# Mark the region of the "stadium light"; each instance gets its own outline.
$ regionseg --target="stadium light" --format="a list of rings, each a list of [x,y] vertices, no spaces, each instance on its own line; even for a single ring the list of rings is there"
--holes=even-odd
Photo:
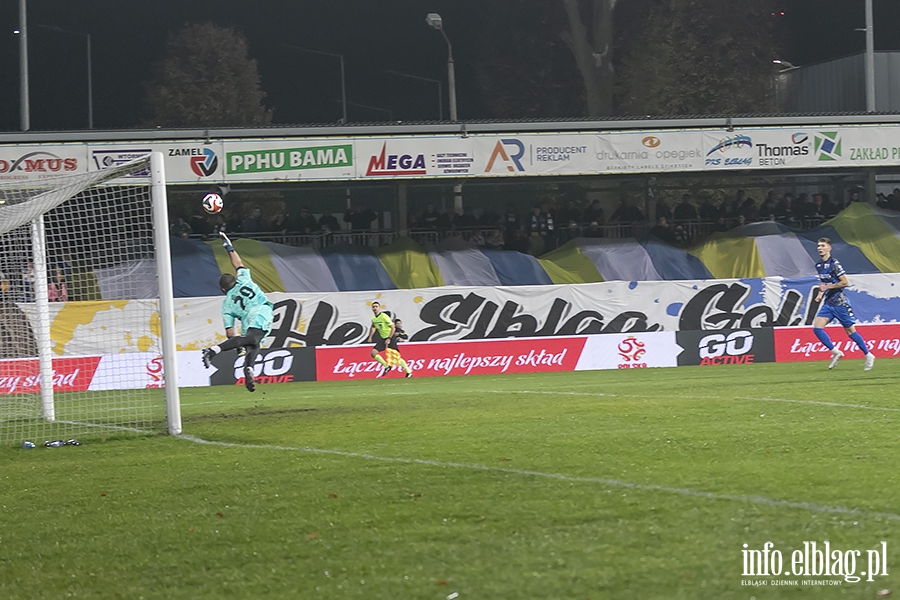
[[[426,17],[426,23],[433,28],[440,31],[446,42],[448,50],[448,90],[450,102],[450,117],[451,121],[457,121],[456,94],[455,82],[454,61],[452,53],[452,46],[443,28],[442,21],[442,17],[436,13],[429,13]]]
[[[92,65],[91,42],[91,35],[87,33],[51,26],[40,24],[34,26],[49,30],[76,35],[85,36],[86,40],[87,58],[87,71],[88,93],[88,129],[93,130],[93,105],[92,82]]]
[[[437,13],[429,13],[425,20],[428,25],[436,30],[440,31],[446,42],[448,50],[448,59],[447,63],[448,75],[448,90],[449,100],[450,120],[454,122],[458,121],[457,109],[454,64],[451,43],[443,28],[442,17]],[[459,182],[454,185],[454,210],[459,216],[463,214],[462,186]]]
[[[789,71],[792,70],[800,68],[787,61],[778,59],[771,61],[775,64],[785,67],[781,72]]]

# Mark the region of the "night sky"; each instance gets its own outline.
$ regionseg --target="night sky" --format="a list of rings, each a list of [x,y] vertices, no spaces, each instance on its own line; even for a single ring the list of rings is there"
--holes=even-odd
[[[143,84],[152,78],[152,65],[160,59],[167,35],[186,24],[209,21],[222,26],[233,26],[248,37],[252,58],[257,59],[268,106],[274,110],[274,124],[335,122],[341,117],[339,61],[333,58],[302,53],[283,47],[290,44],[345,56],[350,121],[429,120],[438,118],[437,85],[388,74],[387,69],[446,82],[446,47],[441,34],[425,25],[428,11],[443,15],[445,29],[454,46],[460,119],[478,119],[491,117],[471,66],[477,61],[482,47],[476,37],[504,23],[482,23],[484,2],[502,3],[508,0],[257,0],[156,0],[152,2],[125,0],[28,0],[29,17],[31,121],[33,130],[80,129],[87,128],[87,65],[84,37],[35,27],[38,23],[92,34],[95,129],[136,128],[146,116]],[[864,26],[864,0],[782,0],[784,59],[798,66],[864,51],[865,35],[852,29]],[[18,39],[12,32],[18,25],[18,1],[8,0],[0,5],[0,130],[19,130]],[[875,0],[875,50],[900,50],[900,1]],[[444,119],[448,111],[444,84]]]

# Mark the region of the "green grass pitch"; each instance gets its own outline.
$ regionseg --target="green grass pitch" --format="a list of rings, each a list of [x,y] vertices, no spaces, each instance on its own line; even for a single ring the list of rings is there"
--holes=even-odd
[[[194,441],[166,436],[86,441],[79,447],[0,450],[0,598],[468,599],[874,598],[884,588],[900,596],[900,457],[900,360],[880,359],[873,371],[864,374],[861,361],[842,361],[832,373],[823,362],[809,363],[327,383],[263,385],[254,393],[223,387],[183,389],[184,430]],[[889,576],[831,587],[791,587],[756,587],[743,586],[742,544],[756,550],[771,541],[790,567],[790,553],[807,541],[827,541],[836,549],[863,551],[857,571],[865,569],[865,551],[887,541]]]

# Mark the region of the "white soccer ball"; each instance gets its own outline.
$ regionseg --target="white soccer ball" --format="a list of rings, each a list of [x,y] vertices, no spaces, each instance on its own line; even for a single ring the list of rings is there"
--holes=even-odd
[[[219,194],[211,192],[205,195],[202,200],[202,207],[207,213],[214,214],[220,212],[224,205],[223,199]]]

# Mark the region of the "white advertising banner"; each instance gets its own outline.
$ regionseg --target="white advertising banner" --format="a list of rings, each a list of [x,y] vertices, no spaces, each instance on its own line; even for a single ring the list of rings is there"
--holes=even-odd
[[[596,135],[597,148],[596,152],[597,168],[604,173],[689,171],[702,170],[704,166],[704,134],[698,131],[671,131],[667,132],[628,132]]]
[[[530,135],[476,136],[471,138],[475,144],[476,162],[476,175],[486,177],[536,175],[581,174],[598,173],[597,148],[597,137],[592,134],[531,134]]]
[[[474,169],[475,157],[475,146],[472,139],[455,136],[436,137],[426,136],[420,137],[386,138],[360,138],[356,140],[356,148],[358,155],[356,176],[360,179],[376,179],[442,177],[467,177],[478,174]]]
[[[431,341],[493,339],[666,331],[690,331],[810,325],[819,307],[813,300],[818,281],[812,277],[792,279],[772,278],[736,280],[610,282],[573,285],[494,287],[446,287],[409,290],[302,294],[268,293],[275,306],[274,325],[265,345],[270,348],[335,346],[367,343],[372,314],[371,302],[377,299],[390,315],[401,318],[411,341]],[[151,351],[159,346],[155,302],[149,300],[51,303],[51,332],[54,354],[60,356]],[[847,294],[859,324],[900,322],[900,274],[855,275]],[[225,340],[221,316],[221,297],[176,299],[176,344],[178,350],[197,350]],[[114,327],[122,330],[118,345],[98,347],[90,331],[97,327]],[[30,319],[34,313],[34,304],[19,305]],[[125,331],[122,322],[131,323]]]
[[[27,182],[87,172],[88,168],[87,151],[86,147],[80,144],[35,145],[31,146],[6,145],[0,146],[0,183]]]
[[[155,150],[164,153],[168,183],[179,184],[333,180],[337,181],[412,178],[512,177],[534,175],[587,175],[684,171],[706,172],[728,170],[813,169],[854,166],[877,167],[900,166],[900,125],[858,125],[850,126],[794,128],[787,127],[724,129],[645,130],[606,132],[397,136],[393,137],[293,138],[168,141],[16,145],[0,145],[0,181],[31,181],[68,174],[108,168]]]
[[[638,368],[677,367],[677,358],[682,349],[677,344],[674,330],[658,332],[588,336],[582,353],[575,367],[576,371],[585,370],[625,369]]]

